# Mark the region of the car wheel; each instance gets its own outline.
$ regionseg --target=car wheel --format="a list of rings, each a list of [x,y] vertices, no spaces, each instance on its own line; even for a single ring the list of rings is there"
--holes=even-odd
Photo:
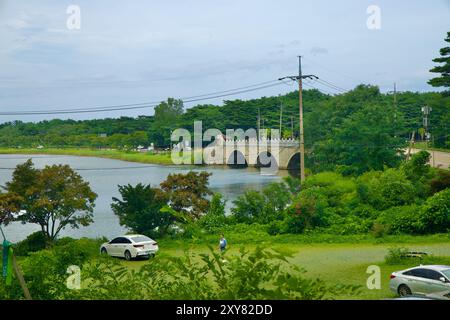
[[[107,255],[107,252],[106,248],[102,248],[101,250],[101,254],[103,255]]]
[[[132,258],[131,254],[127,249],[124,254],[125,259],[128,261],[130,261]]]
[[[403,297],[407,296],[412,294],[411,289],[406,285],[400,285],[398,289],[398,294]]]

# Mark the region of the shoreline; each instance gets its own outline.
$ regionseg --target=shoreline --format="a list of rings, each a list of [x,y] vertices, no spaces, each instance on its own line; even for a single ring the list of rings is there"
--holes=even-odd
[[[110,159],[131,162],[148,164],[167,165],[173,165],[171,158],[171,153],[157,154],[147,153],[143,153],[136,151],[105,150],[89,149],[74,149],[70,148],[66,149],[55,148],[41,149],[23,148],[25,149],[5,148],[0,148],[0,154],[21,154],[44,155],[66,155],[70,156],[93,157]]]

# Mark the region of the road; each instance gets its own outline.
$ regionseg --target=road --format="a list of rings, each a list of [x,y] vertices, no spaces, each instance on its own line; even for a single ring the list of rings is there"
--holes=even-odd
[[[428,151],[431,155],[431,157],[430,164],[434,167],[445,169],[448,169],[450,165],[450,152],[428,150]],[[417,153],[423,149],[411,149],[411,154]]]

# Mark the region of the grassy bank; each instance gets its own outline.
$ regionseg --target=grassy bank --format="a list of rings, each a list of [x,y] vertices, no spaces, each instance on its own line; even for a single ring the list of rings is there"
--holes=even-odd
[[[385,258],[390,248],[405,247],[412,251],[420,251],[430,253],[430,257],[434,257],[433,264],[450,264],[450,239],[449,234],[439,234],[423,236],[395,235],[378,238],[371,235],[357,235],[341,236],[325,234],[266,236],[259,232],[229,232],[225,234],[229,244],[227,255],[237,255],[241,247],[250,250],[258,246],[273,249],[288,255],[290,263],[306,270],[305,276],[311,278],[320,278],[331,284],[358,285],[361,291],[355,296],[339,296],[335,299],[377,300],[394,298],[397,296],[389,290],[390,273],[416,266],[421,262],[420,261],[407,259],[397,264],[386,264]],[[158,240],[160,247],[160,255],[170,257],[183,255],[186,250],[200,254],[209,252],[208,246],[217,247],[217,236],[211,235],[206,235],[203,237],[190,240],[180,240],[162,239]],[[366,283],[369,276],[367,268],[373,265],[380,267],[381,289],[368,289]],[[137,270],[146,263],[151,263],[151,261],[121,261],[130,270]]]
[[[373,242],[361,243],[356,241],[347,243],[301,243],[287,239],[274,239],[270,242],[257,244],[261,246],[271,248],[290,255],[289,261],[293,264],[306,270],[306,276],[312,278],[319,277],[330,284],[360,285],[360,293],[356,296],[340,296],[336,299],[359,299],[376,300],[397,297],[389,288],[389,277],[392,272],[409,268],[417,265],[418,261],[407,259],[403,262],[392,265],[388,264],[384,261],[389,249],[393,247],[406,247],[411,250],[427,252],[436,257],[433,263],[450,264],[450,242],[440,242],[433,236],[428,237],[419,237],[415,242],[411,237],[406,244],[400,239],[389,239],[389,243],[379,243]],[[160,254],[166,256],[181,256],[186,249],[198,253],[208,253],[208,247],[204,244],[195,244],[191,242],[165,241],[160,241]],[[366,269],[373,264],[379,267],[381,272],[381,289],[368,289],[366,283],[369,276]],[[240,248],[253,249],[258,245],[249,243],[244,244],[230,242],[230,247],[226,255],[237,255]],[[152,261],[126,261],[121,262],[131,270],[137,270],[143,265]],[[346,242],[351,239],[342,239],[342,242]]]
[[[450,265],[450,242],[447,234],[423,236],[418,237],[408,236],[394,236],[386,238],[380,243],[380,239],[368,236],[362,239],[355,236],[334,236],[334,243],[320,242],[326,239],[311,235],[297,236],[284,235],[265,239],[256,238],[252,241],[236,233],[228,232],[227,237],[229,245],[224,257],[230,261],[235,256],[240,256],[240,249],[254,250],[257,246],[278,251],[287,257],[289,264],[305,270],[304,277],[312,279],[321,278],[329,287],[340,284],[358,286],[360,291],[355,295],[345,293],[333,298],[338,299],[357,299],[374,300],[395,298],[396,294],[391,292],[389,288],[389,277],[392,272],[401,270],[421,264],[443,264]],[[131,275],[145,265],[157,264],[167,258],[172,257],[181,257],[187,252],[195,254],[191,260],[196,266],[204,263],[201,258],[200,254],[210,254],[209,247],[217,250],[217,238],[211,236],[196,240],[192,239],[176,240],[167,238],[158,240],[160,249],[157,259],[125,261],[124,259],[110,258],[130,271]],[[99,246],[105,240],[99,239],[89,239],[71,240],[65,237],[51,249],[56,258],[64,256],[63,252],[70,252],[67,256],[61,258],[62,263],[61,267],[64,272],[67,264],[74,263],[71,259],[78,254],[87,255],[86,266],[99,261]],[[400,247],[407,248],[412,251],[422,251],[431,254],[423,260],[409,258],[397,259],[390,264],[385,261],[390,249]],[[381,286],[379,289],[368,289],[367,284],[368,279],[372,274],[367,272],[369,266],[379,266]],[[36,267],[41,263],[39,259],[22,255],[18,259],[27,276],[27,266],[32,258],[37,265],[32,264],[34,273]],[[40,256],[48,262],[49,253]],[[46,267],[54,267],[50,262]],[[118,293],[118,297],[122,297],[122,293]]]
[[[81,156],[105,158],[119,160],[151,164],[169,165],[173,164],[170,153],[152,154],[154,153],[144,153],[133,151],[111,150],[89,149],[79,148],[81,149],[76,149],[68,148],[70,149],[50,148],[41,149],[25,148],[21,149],[11,148],[0,148],[0,154],[26,154],[49,155],[60,155]]]

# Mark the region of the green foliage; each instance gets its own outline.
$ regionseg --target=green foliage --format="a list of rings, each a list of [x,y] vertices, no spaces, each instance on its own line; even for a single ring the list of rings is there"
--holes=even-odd
[[[144,185],[140,183],[133,187],[132,185],[119,186],[119,191],[123,200],[114,197],[111,206],[114,213],[119,217],[121,225],[126,226],[135,232],[140,234],[144,234],[150,237],[159,237],[166,233],[169,226],[173,221],[173,216],[161,210],[167,204],[168,198],[159,188],[153,188],[149,185]]]
[[[303,270],[289,263],[286,256],[280,253],[259,248],[251,252],[242,249],[238,255],[224,256],[216,253],[210,248],[210,254],[199,254],[186,253],[182,257],[156,258],[137,271],[130,271],[125,267],[110,259],[103,259],[83,269],[82,276],[89,285],[76,292],[76,297],[80,299],[173,299],[199,300],[234,299],[242,300],[255,299],[331,299],[335,296],[343,293],[357,294],[359,287],[353,286],[329,285],[321,279],[308,279],[303,276]]]
[[[206,196],[212,195],[212,191],[208,188],[210,173],[204,171],[200,172],[191,171],[186,174],[170,174],[165,181],[161,183],[161,190],[168,196],[170,207],[176,211],[189,216],[194,220],[198,219],[208,211],[210,203]]]
[[[402,247],[392,247],[388,249],[388,253],[385,257],[385,262],[386,264],[391,265],[402,264],[407,258],[408,260],[407,255],[410,251],[410,249]]]
[[[42,230],[50,240],[54,240],[62,229],[66,227],[78,228],[81,226],[86,226],[93,222],[93,213],[94,203],[97,196],[90,188],[89,183],[84,181],[81,176],[67,165],[58,165],[46,166],[43,170],[35,169],[31,159],[17,166],[13,173],[12,181],[6,183],[6,190],[10,195],[21,198],[19,209],[25,213],[18,218],[24,222],[39,224]],[[0,212],[6,210],[3,206]],[[13,208],[16,213],[18,208]]]
[[[88,261],[98,254],[99,241],[94,241],[86,239],[79,239],[81,240],[63,241],[59,244],[56,241],[51,248],[31,253],[21,262],[21,267],[24,277],[33,299],[38,300],[51,300],[62,299],[70,297],[73,290],[69,290],[66,285],[68,274],[66,269],[70,266],[75,265],[81,267]],[[20,298],[20,295],[14,298]]]
[[[171,142],[170,139],[171,131],[177,128],[177,122],[180,118],[184,110],[183,101],[172,98],[168,98],[166,102],[162,102],[157,106],[155,108],[154,119],[153,124],[150,129],[150,137],[157,147],[165,147],[170,146]]]
[[[447,95],[449,94],[448,87],[450,87],[450,45],[441,49],[440,52],[441,57],[436,58],[432,61],[443,65],[436,66],[429,71],[431,72],[440,74],[440,76],[435,78],[431,79],[428,83],[435,87],[443,87],[447,89],[446,94]],[[450,43],[450,32],[448,32],[445,41]]]
[[[377,105],[367,104],[344,119],[340,125],[332,128],[329,139],[319,142],[312,155],[313,159],[319,167],[327,168],[329,165],[340,166],[340,171],[344,174],[360,174],[369,170],[381,170],[384,166],[393,167],[397,166],[400,162],[401,158],[401,150],[404,146],[404,139],[395,136],[395,130],[402,127],[401,118],[398,118],[395,124],[383,105]]]
[[[379,176],[372,177],[368,184],[368,188],[369,196],[367,200],[373,207],[382,210],[396,206],[408,205],[414,202],[416,195],[416,191],[411,181],[407,179],[406,175],[402,171],[395,169],[387,169],[379,174]]]
[[[14,251],[17,256],[25,256],[32,252],[34,252],[42,250],[46,248],[48,244],[48,239],[46,235],[46,234],[41,231],[31,233],[25,240],[21,241],[14,245]]]
[[[447,232],[450,227],[450,189],[446,189],[435,194],[427,200],[420,210],[420,215],[418,221],[418,228],[420,233],[432,233]]]
[[[434,177],[430,182],[430,193],[433,194],[446,189],[450,187],[450,171],[446,170],[439,170]]]
[[[290,186],[283,182],[281,183],[273,183],[264,188],[262,192],[251,190],[247,191],[233,202],[234,206],[232,212],[237,222],[251,223],[256,222],[262,224],[266,224],[276,220],[280,220],[284,218],[283,212],[287,206],[291,201],[291,194],[289,191],[289,187]]]
[[[207,213],[198,220],[198,224],[205,230],[210,233],[214,233],[214,232],[218,233],[226,224],[225,207],[226,201],[222,199],[222,195],[218,193],[215,193],[212,198],[210,203],[210,207]]]
[[[399,207],[395,207],[385,211],[380,216],[379,221],[389,227],[391,233],[400,233],[423,234],[446,232],[450,229],[450,189],[446,189],[435,194],[431,197],[427,199],[425,203],[421,206],[414,205]]]
[[[288,231],[292,233],[302,233],[305,229],[309,229],[325,225],[325,210],[328,206],[327,199],[321,192],[320,188],[316,187],[303,190],[294,200],[287,210],[287,217]]]
[[[263,213],[265,202],[264,195],[257,191],[249,190],[244,193],[246,194],[240,196],[235,200],[233,202],[234,206],[231,210],[237,222],[244,222],[249,223],[253,221],[263,220],[264,212]]]

